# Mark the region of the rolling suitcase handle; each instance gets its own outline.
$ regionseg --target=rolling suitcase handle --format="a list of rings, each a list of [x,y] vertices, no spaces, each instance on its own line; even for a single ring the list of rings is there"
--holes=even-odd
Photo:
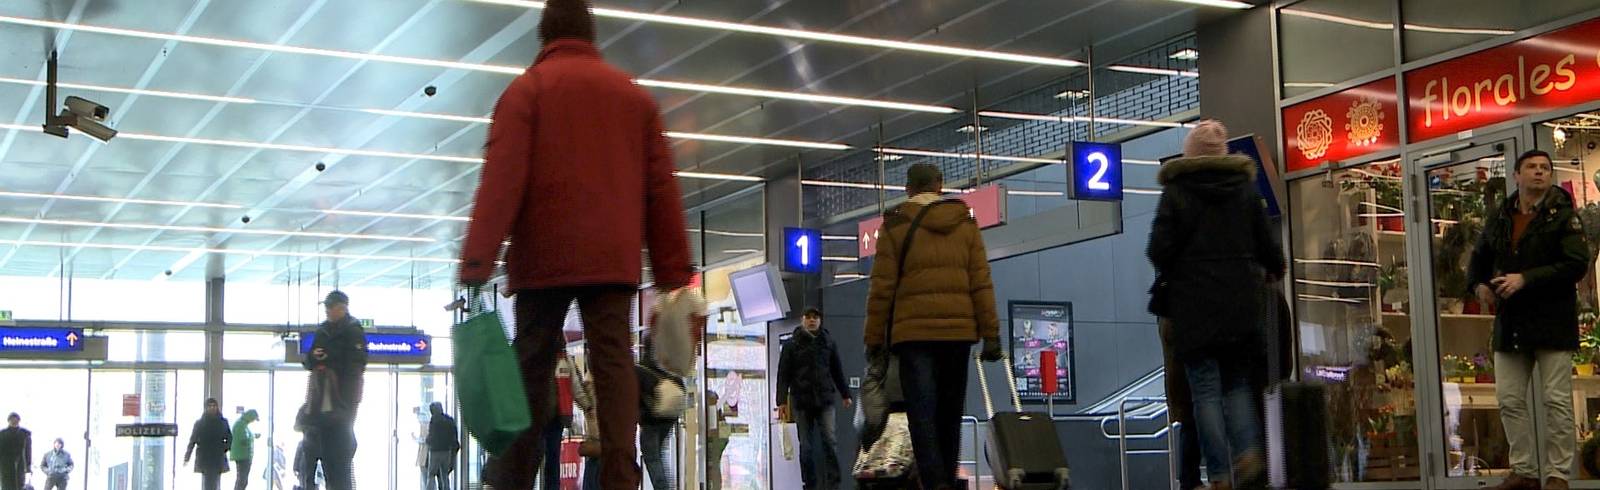
[[[990,419],[994,419],[995,411],[981,356],[975,354],[973,358],[977,367],[977,372],[985,406]],[[1003,366],[1010,389],[1014,410],[1021,410],[1022,406],[1014,374],[1010,366],[1009,355],[1003,353],[999,362]]]

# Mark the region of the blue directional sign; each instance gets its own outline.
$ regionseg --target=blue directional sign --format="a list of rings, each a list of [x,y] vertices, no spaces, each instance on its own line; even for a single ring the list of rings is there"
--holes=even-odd
[[[820,268],[822,260],[822,250],[821,231],[816,229],[798,228],[784,228],[784,248],[785,252],[782,270],[788,272],[811,274],[820,272]]]
[[[1068,166],[1068,197],[1073,200],[1118,201],[1123,199],[1123,182],[1121,145],[1114,143],[1072,142],[1068,154],[1071,160]]]
[[[58,352],[83,352],[84,336],[82,329],[72,328],[4,327],[0,327],[0,352],[39,352],[43,353]]]
[[[431,336],[422,334],[388,333],[366,333],[369,359],[380,361],[387,359],[401,359],[406,360],[431,359],[432,341]],[[302,355],[309,355],[314,345],[315,333],[307,332],[300,335],[299,350]]]

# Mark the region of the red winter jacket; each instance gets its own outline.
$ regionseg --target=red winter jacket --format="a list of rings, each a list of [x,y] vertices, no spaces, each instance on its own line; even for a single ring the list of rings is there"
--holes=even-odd
[[[641,281],[642,249],[648,245],[657,287],[674,288],[688,284],[692,275],[683,210],[671,149],[666,141],[656,104],[648,93],[635,85],[629,75],[605,63],[590,42],[566,39],[549,42],[534,65],[507,87],[495,109],[459,274],[462,282],[474,285],[489,280],[503,240],[509,236],[512,244],[506,254],[511,289],[533,289],[591,285],[637,285]]]

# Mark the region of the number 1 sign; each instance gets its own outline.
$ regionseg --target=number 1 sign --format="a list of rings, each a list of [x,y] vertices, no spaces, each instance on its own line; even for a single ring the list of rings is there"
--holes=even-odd
[[[803,273],[808,274],[820,272],[822,259],[821,230],[801,228],[784,228],[785,252],[782,270],[786,272]]]
[[[1123,197],[1122,161],[1120,145],[1115,143],[1072,142],[1068,152],[1071,159],[1068,168],[1069,183],[1068,190],[1068,198],[1075,200],[1120,201]]]

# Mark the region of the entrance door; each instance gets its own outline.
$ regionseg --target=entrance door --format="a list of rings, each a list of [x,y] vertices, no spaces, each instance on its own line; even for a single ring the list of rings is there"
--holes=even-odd
[[[1483,228],[1486,213],[1508,193],[1507,158],[1516,155],[1517,139],[1508,138],[1420,158],[1414,168],[1422,168],[1428,223],[1423,225],[1430,251],[1425,269],[1431,271],[1434,327],[1432,360],[1437,361],[1438,377],[1431,381],[1439,386],[1439,401],[1443,417],[1433,445],[1440,448],[1435,476],[1449,480],[1442,488],[1476,488],[1484,482],[1499,480],[1510,473],[1509,450],[1496,399],[1490,339],[1494,323],[1492,306],[1480,304],[1469,292],[1466,266]]]
[[[96,370],[92,373],[91,397],[89,401],[88,434],[92,443],[79,464],[88,466],[87,482],[127,482],[130,488],[199,488],[201,483],[192,466],[183,464],[183,451],[189,439],[193,425],[204,410],[204,373],[200,370],[176,370],[157,369],[128,371]],[[178,437],[116,437],[115,426],[127,423],[169,423],[178,425]]]

